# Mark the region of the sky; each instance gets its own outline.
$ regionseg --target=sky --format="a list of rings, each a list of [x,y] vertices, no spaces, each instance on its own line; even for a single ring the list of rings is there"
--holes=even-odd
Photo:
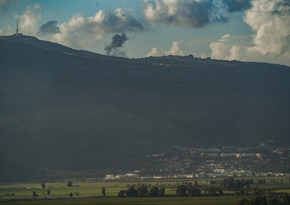
[[[34,36],[40,39],[54,42],[77,49],[87,50],[107,55],[134,58],[139,58],[149,56],[178,55],[192,55],[196,57],[229,60],[251,61],[275,63],[290,66],[290,0],[0,0],[0,35],[11,35],[15,33],[17,20],[23,34]]]

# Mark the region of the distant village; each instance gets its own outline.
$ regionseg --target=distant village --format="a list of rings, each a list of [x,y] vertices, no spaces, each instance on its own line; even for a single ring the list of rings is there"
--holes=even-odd
[[[275,146],[273,141],[269,141],[264,143],[260,143],[258,146],[252,147],[223,146],[205,147],[196,148],[192,147],[175,146],[171,147],[173,155],[169,157],[162,153],[147,154],[146,159],[161,163],[158,171],[158,175],[149,173],[145,175],[141,173],[143,170],[136,170],[129,173],[121,174],[107,174],[104,179],[105,180],[142,179],[160,179],[171,178],[180,179],[203,178],[232,177],[247,177],[260,176],[264,177],[269,176],[285,176],[289,177],[290,173],[275,172],[271,171],[263,172],[258,172],[251,169],[252,165],[265,165],[273,161],[283,164],[289,164],[290,145],[287,144],[283,146]]]

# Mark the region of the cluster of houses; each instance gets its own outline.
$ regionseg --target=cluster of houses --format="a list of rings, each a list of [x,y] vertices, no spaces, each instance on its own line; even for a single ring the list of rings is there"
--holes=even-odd
[[[121,174],[113,175],[115,174],[107,174],[104,179],[105,180],[119,180],[128,179],[139,178],[139,175],[137,174],[138,172],[138,170],[131,173]]]
[[[183,151],[187,151],[187,152],[191,153],[191,156],[197,156],[199,155],[203,157],[235,157],[239,158],[246,157],[255,157],[262,158],[262,154],[260,153],[252,153],[244,152],[250,150],[250,148],[248,147],[244,147],[226,146],[222,146],[219,148],[214,147],[212,148],[202,148],[204,147],[198,148],[187,147],[177,146],[173,146],[172,148]],[[229,152],[231,151],[237,151],[235,152]],[[243,152],[245,153],[240,153]]]
[[[155,179],[174,178],[176,179],[218,177],[246,177],[259,176],[263,177],[268,176],[289,176],[285,173],[275,173],[271,172],[263,173],[254,173],[250,171],[250,164],[268,164],[270,160],[279,159],[279,162],[284,163],[289,161],[288,157],[284,153],[289,153],[290,149],[290,145],[278,146],[274,146],[272,140],[265,143],[261,143],[255,147],[218,146],[206,148],[202,147],[198,148],[190,147],[176,146],[172,147],[172,152],[170,157],[161,153],[147,154],[145,157],[150,160],[160,163],[160,167],[158,170],[159,176],[152,175],[149,174],[145,176],[139,176],[138,171],[135,171],[131,173],[114,175],[110,174],[105,176],[104,180],[118,180],[134,178],[143,179]],[[263,152],[263,154],[259,152]]]
[[[136,173],[128,173],[123,175],[117,174],[119,175],[109,174],[105,176],[104,180],[115,180],[134,179],[185,179],[204,178],[208,178],[229,177],[248,177],[257,176],[262,177],[273,176],[280,177],[285,176],[289,177],[290,175],[290,174],[284,173],[276,173],[272,172],[260,173],[254,173],[249,170],[242,170],[222,169],[217,169],[213,170],[213,173],[206,173],[202,172],[197,174],[180,174],[168,175],[164,175],[154,176],[156,175],[150,176],[140,176]]]
[[[260,153],[200,153],[201,156],[206,157],[204,156],[209,157],[235,157],[239,158],[246,157],[255,157],[262,158],[262,154]]]

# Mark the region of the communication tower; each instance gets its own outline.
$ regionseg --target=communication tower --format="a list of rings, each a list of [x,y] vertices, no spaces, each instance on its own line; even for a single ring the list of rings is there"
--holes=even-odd
[[[18,22],[17,20],[16,27],[16,31],[15,35],[18,36],[18,35],[22,35],[21,32],[21,28],[18,23]]]
[[[20,34],[18,22],[17,20],[16,30],[16,34]]]

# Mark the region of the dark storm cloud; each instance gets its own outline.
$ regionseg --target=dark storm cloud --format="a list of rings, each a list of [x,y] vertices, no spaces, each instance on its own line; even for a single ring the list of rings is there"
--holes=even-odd
[[[104,20],[98,25],[104,32],[108,33],[129,31],[130,32],[140,32],[144,31],[144,28],[143,23],[133,17],[129,12],[122,9],[116,9],[115,13],[108,11],[104,14]]]
[[[251,8],[251,0],[223,0],[224,2],[227,6],[228,12],[232,13],[235,12],[241,11]]]
[[[176,25],[180,25],[183,27],[187,27],[196,28],[205,26],[207,24],[212,21],[221,22],[227,21],[226,20],[226,19],[215,7],[212,2],[213,1],[188,1],[190,2],[184,1],[180,1],[179,6],[177,7],[175,11],[175,15],[168,16],[167,20],[169,24]]]
[[[126,57],[126,53],[120,49],[127,40],[129,40],[129,38],[125,35],[127,34],[122,33],[121,35],[117,34],[112,37],[112,42],[107,46],[104,49],[106,53],[106,55],[114,56],[125,57]]]
[[[288,0],[281,0],[281,1],[276,3],[275,6],[273,13],[274,14],[278,14],[289,15],[290,13],[290,1]]]
[[[57,25],[58,22],[56,21],[48,21],[48,22],[44,24],[40,27],[38,32],[37,33],[38,36],[44,36],[49,34],[53,34],[60,33],[60,30],[58,26]]]
[[[222,0],[218,1],[210,0],[199,0],[201,1],[193,0],[173,0],[169,1],[163,0],[153,0],[148,2],[144,11],[144,20],[149,22],[154,25],[161,24],[167,24],[172,26],[181,27],[196,28],[203,27],[210,23],[221,22],[227,22],[229,19],[229,14],[235,12],[241,11],[247,9],[251,8],[251,0]]]
[[[212,12],[213,6],[212,1],[191,1],[187,0],[181,1],[177,0],[168,2],[169,1],[162,0],[158,1],[154,1],[147,5],[147,7],[144,12],[144,19],[154,24],[168,24],[172,26],[183,27],[187,27],[194,28],[201,27],[209,23],[210,19],[210,13]]]

